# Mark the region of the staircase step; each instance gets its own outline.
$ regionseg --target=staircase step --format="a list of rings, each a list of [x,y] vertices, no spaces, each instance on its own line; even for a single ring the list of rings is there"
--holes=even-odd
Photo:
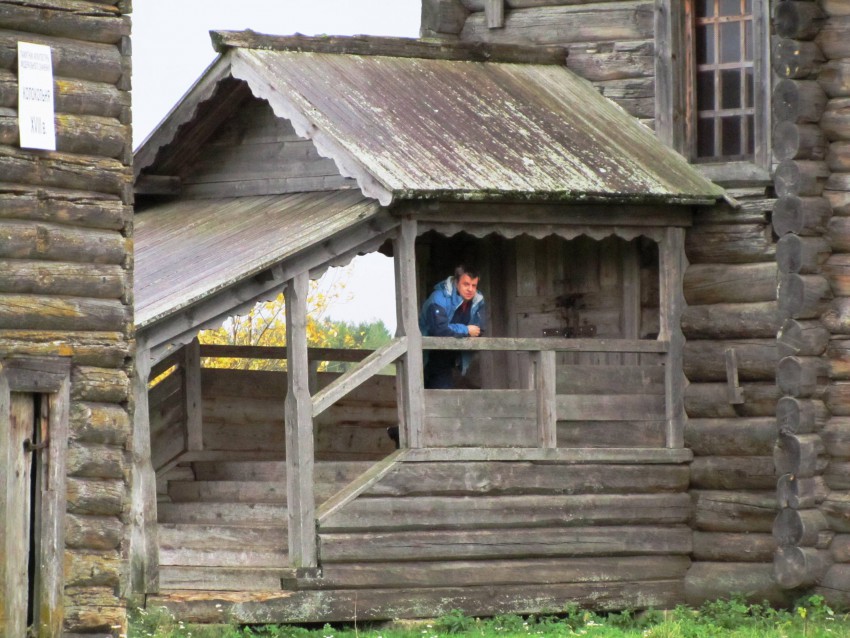
[[[254,525],[250,526],[160,523],[159,528],[159,539],[160,547],[166,549],[242,549],[248,547],[259,549],[271,549],[286,548],[288,541],[286,525]]]
[[[196,480],[253,481],[276,481],[285,482],[286,474],[286,466],[285,461],[221,461],[209,462],[193,462]],[[337,483],[348,483],[374,465],[374,461],[316,461],[314,465],[314,478],[316,482]]]
[[[186,523],[243,526],[270,525],[283,525],[287,520],[287,511],[285,505],[269,503],[228,503],[206,502],[183,502],[179,503],[158,503],[158,517],[160,523]]]
[[[175,565],[205,567],[264,567],[283,568],[288,566],[287,553],[286,549],[272,550],[261,550],[247,546],[241,549],[190,549],[186,548],[172,549],[160,548],[160,565]]]
[[[159,579],[160,589],[219,591],[275,591],[281,589],[281,579],[291,577],[293,569],[267,568],[224,567],[167,566],[162,566],[159,571]]]

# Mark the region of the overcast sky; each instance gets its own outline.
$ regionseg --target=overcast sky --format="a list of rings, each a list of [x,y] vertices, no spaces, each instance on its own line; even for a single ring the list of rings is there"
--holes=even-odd
[[[210,43],[209,31],[251,29],[258,32],[283,35],[298,33],[309,35],[347,35],[362,34],[413,37],[418,36],[420,17],[420,0],[135,0],[133,8],[133,106],[134,146],[139,146],[213,60],[216,55]],[[394,331],[393,277],[391,261],[378,254],[356,259],[353,274],[346,283],[346,293],[357,300],[331,308],[330,317],[357,322],[380,318]]]

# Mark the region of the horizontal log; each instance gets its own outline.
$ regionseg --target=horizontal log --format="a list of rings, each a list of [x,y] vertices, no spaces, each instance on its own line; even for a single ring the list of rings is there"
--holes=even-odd
[[[835,380],[850,380],[850,341],[837,339],[832,339],[826,352],[829,378]]]
[[[651,38],[653,34],[653,8],[651,3],[611,2],[590,7],[582,5],[572,6],[544,6],[506,13],[504,29],[489,29],[484,13],[474,13],[469,16],[460,35],[462,41],[488,42],[510,44],[556,44],[560,45],[583,42],[642,40]]]
[[[690,264],[742,264],[760,262],[774,262],[775,246],[769,226],[764,224],[737,224],[733,225],[717,224],[703,225],[689,228],[686,234],[686,255]]]
[[[776,481],[772,456],[701,456],[695,458],[691,465],[691,487],[695,489],[718,490],[769,490],[775,486]]]
[[[55,114],[56,151],[68,154],[79,154],[118,159],[120,160],[129,159],[131,141],[129,127],[120,123],[117,119],[98,116],[87,116],[64,114]],[[0,111],[0,144],[17,146],[19,138],[19,124],[17,114],[5,114]]]
[[[838,534],[834,536],[829,548],[832,561],[838,563],[846,563],[850,562],[850,534]]]
[[[817,275],[808,275],[788,274],[781,277],[778,288],[777,299],[780,312],[780,316],[798,319],[812,319],[817,317],[827,310],[832,295],[829,283],[824,277]]]
[[[686,526],[606,526],[585,528],[529,528],[490,530],[483,529],[462,531],[440,530],[374,533],[332,534],[319,532],[319,550],[324,564],[343,562],[347,563],[419,560],[458,560],[496,558],[571,557],[625,555],[658,555],[687,554],[692,550],[691,533]]]
[[[825,162],[821,161],[787,159],[780,162],[774,172],[774,185],[780,200],[785,197],[816,197],[821,195],[830,172]]]
[[[356,499],[337,512],[323,518],[319,526],[319,533],[397,531],[422,530],[436,528],[448,530],[541,527],[577,527],[601,525],[661,525],[686,523],[690,510],[690,500],[686,493],[678,494],[633,494],[625,495],[605,494],[579,495],[499,496],[495,497],[479,496],[472,497],[460,496],[377,497]]]
[[[830,243],[832,250],[836,252],[850,253],[850,217],[837,216],[833,216],[829,222],[827,234],[827,238]]]
[[[850,60],[845,59],[829,60],[822,68],[818,78],[818,82],[825,92],[830,98],[839,97],[850,97]]]
[[[779,508],[791,508],[797,510],[807,510],[815,507],[825,499],[830,491],[822,477],[801,478],[793,474],[782,474],[777,481],[777,499]]]
[[[737,264],[691,264],[685,271],[683,287],[686,302],[690,305],[698,305],[728,303],[751,303],[775,300],[778,275],[776,263],[765,263]]]
[[[826,450],[831,457],[842,457],[850,459],[850,418],[846,417],[832,417],[827,423],[820,433]]]
[[[829,384],[826,389],[825,400],[827,407],[833,416],[850,416],[850,382],[837,381]]]
[[[65,533],[66,547],[77,549],[104,550],[118,549],[124,536],[124,524],[117,517],[89,516],[84,516],[69,514],[65,520]]]
[[[35,193],[31,187],[4,183],[0,183],[0,219],[5,220],[17,219],[85,227],[106,230],[122,230],[132,218],[132,207],[124,205],[118,197],[91,192],[79,192],[40,188]]]
[[[126,262],[129,251],[129,243],[119,232],[102,230],[76,229],[56,224],[35,224],[18,221],[9,221],[1,220],[0,228],[0,258],[47,261],[54,261],[118,265]]]
[[[0,30],[0,69],[16,70],[17,58],[17,42],[22,40],[51,47],[54,76],[112,84],[117,84],[124,73],[122,56],[119,48],[111,44],[81,42],[73,39],[66,39],[16,31]]]
[[[112,84],[61,77],[55,77],[54,82],[54,109],[56,114],[91,115],[117,119],[123,124],[130,124],[130,93],[119,89]],[[6,69],[0,69],[0,107],[17,109],[18,101],[18,86],[16,73]]]
[[[816,356],[822,354],[826,349],[830,336],[828,331],[818,320],[806,320],[786,319],[781,325],[777,334],[777,349],[780,357],[793,356]]]
[[[845,297],[850,296],[850,264],[850,254],[839,253],[831,255],[824,265],[823,270],[830,284],[833,294],[837,297]]]
[[[798,123],[791,121],[784,121],[778,123],[774,128],[772,140],[774,155],[778,161],[789,160],[811,160],[820,161],[826,158],[828,151],[828,142],[824,133],[816,124]]]
[[[794,124],[817,123],[821,118],[827,105],[827,95],[816,80],[802,80],[784,79],[777,82],[773,90],[772,99],[773,115],[777,123],[790,123]]]
[[[774,231],[781,237],[789,233],[800,235],[817,236],[821,235],[826,231],[832,212],[829,201],[822,197],[799,197],[795,195],[785,195],[778,199],[774,208],[773,219]]]
[[[538,464],[523,462],[412,463],[397,463],[381,480],[366,491],[363,496],[473,495],[572,494],[593,493],[597,494],[674,492],[687,489],[688,471],[686,466],[597,465]]]
[[[121,574],[126,561],[121,556],[117,550],[99,551],[67,550],[64,556],[65,587],[118,587]]]
[[[686,575],[684,583],[685,597],[687,604],[697,607],[708,601],[713,601],[728,598],[731,592],[740,592],[749,602],[760,603],[766,601],[778,607],[784,607],[790,604],[795,595],[781,589],[775,581],[772,564],[755,564],[751,562],[696,562]]]
[[[631,78],[603,81],[594,83],[595,88],[605,97],[614,101],[634,117],[647,119],[654,116],[655,88],[654,78],[648,78]]]
[[[823,478],[829,489],[837,492],[850,490],[850,461],[832,457],[828,465],[823,474]]]
[[[32,185],[101,192],[129,197],[132,176],[129,167],[114,159],[64,153],[36,154],[30,151],[0,146],[0,173],[6,181]]]
[[[830,59],[850,58],[850,43],[847,36],[850,31],[850,18],[844,15],[838,16],[834,15],[823,24],[816,38],[816,42],[826,57]]]
[[[824,189],[823,197],[829,201],[833,211],[833,215],[838,216],[846,216],[850,215],[850,191]]]
[[[127,292],[127,274],[121,265],[88,264],[31,260],[0,260],[0,293],[11,293],[41,295],[57,295],[106,299],[121,299]]]
[[[128,494],[123,480],[114,479],[68,478],[67,483],[67,495],[68,511],[74,514],[107,517],[120,517],[127,509]]]
[[[71,397],[76,400],[92,402],[115,403],[122,403],[127,401],[129,397],[129,379],[126,372],[120,369],[111,369],[83,366],[76,366],[72,368],[71,383]]]
[[[779,435],[774,450],[773,459],[777,475],[792,474],[800,478],[809,478],[820,474],[826,466],[826,459],[821,457],[824,452],[824,446],[821,437],[817,434],[798,434],[782,431]]]
[[[725,381],[721,383],[690,383],[685,390],[685,409],[690,418],[724,418],[773,416],[775,414],[779,393],[775,383],[748,383],[743,385],[744,399],[744,404],[730,404],[728,400],[728,386]]]
[[[640,41],[608,42],[598,42],[575,44],[568,47],[567,67],[582,77],[593,82],[622,79],[651,77],[654,72],[655,57],[654,52],[654,44],[652,40],[642,40]]]
[[[97,331],[119,331],[128,329],[127,322],[131,310],[120,301],[96,299],[17,294],[0,294],[0,329],[13,329],[20,326],[26,326],[30,329],[57,330],[78,330],[86,328]]]
[[[767,338],[775,335],[779,326],[778,308],[776,302],[769,302],[699,305],[688,305],[682,314],[681,325],[685,337],[689,339],[732,339]]]
[[[781,78],[798,79],[804,79],[816,76],[821,66],[825,62],[825,58],[819,46],[813,42],[796,40],[788,38],[778,38],[773,42],[771,54],[772,67]]]
[[[447,34],[456,35],[460,33],[467,16],[467,10],[460,4],[454,0],[426,0],[421,4],[422,9],[420,25],[420,31],[421,37],[436,37],[440,34]]]
[[[826,108],[820,122],[820,126],[830,141],[846,140],[850,140],[850,98],[833,98],[828,101]]]
[[[76,364],[107,368],[123,366],[130,349],[129,338],[121,332],[101,332],[65,331],[57,332],[33,330],[0,330],[0,350],[8,355],[20,354],[45,357],[70,356]]]
[[[68,446],[67,459],[67,472],[69,476],[84,478],[111,479],[125,479],[126,465],[124,449],[99,445],[85,445],[72,442]]]
[[[470,561],[446,561],[438,563],[439,568],[434,570],[435,562],[425,562],[345,564],[333,563],[324,567],[321,578],[310,582],[310,586],[326,589],[348,588],[461,587],[487,585],[549,583],[585,583],[627,581],[642,581],[683,577],[690,564],[689,560],[681,556],[659,557],[625,557],[560,559],[529,559]]]
[[[774,379],[776,367],[779,360],[775,339],[725,340],[721,341],[707,340],[688,340],[684,348],[684,371],[690,381],[726,381],[727,377],[725,352],[730,349],[734,350],[737,358],[739,379],[743,381],[765,381]]]
[[[763,563],[772,561],[773,554],[776,548],[776,543],[771,534],[761,533],[724,533],[695,531],[694,536],[694,545],[693,558],[695,562],[713,561],[728,562],[740,562]]]
[[[792,233],[783,235],[777,243],[776,256],[779,272],[786,274],[817,274],[830,255],[831,250],[828,242],[820,237],[802,237]],[[824,201],[821,197],[817,199]]]
[[[7,3],[0,4],[0,22],[3,28],[83,41],[111,44],[120,43],[122,37],[130,35],[130,17],[122,17],[116,9],[107,5],[89,2],[86,6],[30,6],[16,2],[11,4]]]
[[[706,419],[690,418],[685,424],[685,447],[691,449],[697,457],[744,457],[759,456],[766,457],[771,455],[777,434],[776,418],[771,417]]]
[[[806,399],[788,396],[784,396],[776,403],[776,415],[778,428],[782,431],[799,434],[806,434],[818,431],[825,425],[829,417],[829,412],[823,402],[818,399]]]
[[[813,591],[817,594],[823,596],[825,603],[832,607],[841,609],[845,608],[850,600],[850,565],[844,564],[834,564],[829,567],[818,585]]]
[[[825,573],[831,563],[828,553],[814,548],[805,548],[790,546],[783,546],[778,548],[774,556],[774,573],[778,585],[786,589],[793,589],[817,583]]]
[[[819,32],[826,18],[825,14],[816,2],[793,0],[779,3],[774,10],[773,23],[775,31],[780,37],[807,40],[813,39]]]
[[[783,546],[791,545],[805,547],[814,547],[818,542],[820,531],[827,529],[827,521],[823,514],[818,509],[808,509],[800,510],[789,508],[782,508],[775,520],[772,534],[778,545]]]
[[[116,404],[74,402],[70,409],[70,438],[81,442],[111,445],[124,445],[128,442],[130,434],[130,418],[126,408]]]
[[[700,227],[704,225],[717,224],[762,224],[767,222],[769,214],[773,207],[776,198],[765,196],[764,188],[735,188],[729,187],[726,192],[736,199],[738,205],[735,209],[731,205],[719,204],[705,210],[700,210],[694,221],[694,226]]]
[[[691,494],[694,504],[693,528],[697,530],[719,532],[746,532],[771,533],[774,519],[778,510],[775,492],[772,488],[770,491],[693,490]]]
[[[825,362],[819,357],[805,357],[790,356],[782,358],[779,362],[776,373],[777,385],[781,393],[788,396],[803,398],[809,398],[815,396],[819,391],[818,383],[825,380],[827,369]]]

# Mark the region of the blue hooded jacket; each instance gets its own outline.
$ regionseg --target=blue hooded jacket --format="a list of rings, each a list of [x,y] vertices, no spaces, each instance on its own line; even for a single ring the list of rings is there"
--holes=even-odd
[[[419,322],[420,330],[423,336],[458,337],[469,337],[467,324],[461,323],[450,323],[453,316],[464,300],[458,292],[455,284],[454,277],[450,277],[437,284],[432,293],[423,305],[420,315]],[[485,328],[484,298],[481,292],[477,292],[471,301],[469,325],[478,325],[483,332]],[[462,356],[462,372],[466,371],[473,353],[465,352]]]

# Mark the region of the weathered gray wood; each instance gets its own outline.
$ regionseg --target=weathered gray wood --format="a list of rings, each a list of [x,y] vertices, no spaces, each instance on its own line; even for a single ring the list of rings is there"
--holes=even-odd
[[[717,490],[767,490],[773,488],[776,482],[773,457],[769,456],[702,456],[694,458],[691,468],[691,488]]]
[[[432,448],[426,449],[410,450],[405,457],[406,462],[487,461],[524,461],[549,462],[634,464],[635,463],[663,464],[689,462],[693,457],[692,451],[683,449],[668,449],[597,448],[545,449],[541,448],[531,449],[450,448]]]
[[[494,43],[483,47],[479,41],[473,44],[464,42],[416,40],[405,38],[358,36],[341,38],[332,36],[312,37],[298,34],[291,36],[271,36],[243,31],[213,31],[210,36],[217,51],[222,52],[231,47],[273,50],[295,50],[305,52],[346,53],[354,55],[378,55],[396,57],[420,57],[436,59],[518,62],[541,64],[563,64],[566,57],[564,50],[558,46],[539,47],[534,49],[528,47],[500,46]]]
[[[825,394],[824,401],[828,408],[834,416],[850,416],[850,386],[849,382],[836,381],[827,386]]]
[[[712,340],[688,340],[684,346],[684,371],[690,381],[727,381],[725,352],[730,349],[735,349],[740,381],[751,381],[772,380],[775,375],[775,370],[779,359],[775,339],[747,339],[718,341]]]
[[[790,545],[811,547],[817,544],[820,532],[827,528],[827,522],[823,514],[817,509],[798,510],[786,507],[780,510],[774,523],[773,535],[779,545],[784,546]]]
[[[751,417],[749,418],[702,419],[690,418],[685,429],[685,446],[693,451],[696,455],[704,457],[719,456],[771,456],[777,433],[776,419],[769,417]]]
[[[775,253],[775,245],[772,239],[769,227],[764,224],[711,224],[692,228],[688,231],[686,239],[686,252],[688,260],[693,264],[741,264],[773,261]]]
[[[130,175],[127,167],[121,162],[115,159],[94,156],[55,152],[47,156],[37,157],[15,148],[6,146],[0,146],[0,173],[6,181],[35,186],[42,185],[59,188],[101,192],[107,194],[122,195],[129,190]],[[0,33],[0,53],[2,53],[3,37]]]
[[[846,335],[850,334],[850,302],[843,298],[834,299],[825,313],[822,315],[821,320],[826,328],[834,335]]]
[[[87,230],[70,228],[51,223],[35,224],[18,221],[0,221],[0,231],[5,239],[0,248],[0,257],[8,259],[59,261],[98,264],[122,264],[126,249],[126,240],[120,233],[100,230]]]
[[[653,65],[655,60],[653,43],[650,39],[640,41],[632,41],[597,43],[577,43],[569,46],[566,66],[582,77],[591,81],[599,81],[649,77],[653,76]]]
[[[772,45],[771,57],[773,70],[782,78],[803,79],[815,76],[825,60],[824,56],[819,46],[814,42],[795,40],[787,38],[776,38]]]
[[[803,434],[815,432],[823,427],[829,417],[829,413],[822,400],[804,399],[789,396],[780,398],[776,407],[777,424],[781,430]]]
[[[589,352],[602,353],[607,352],[630,353],[660,353],[667,352],[668,344],[662,340],[595,339],[531,338],[503,338],[481,337],[473,339],[459,339],[439,337],[422,337],[422,347],[427,350],[460,350],[479,351],[483,350],[504,351],[547,351],[570,352]]]
[[[774,184],[777,194],[780,198],[797,196],[804,197],[817,197],[821,194],[829,174],[829,169],[823,161],[799,160],[787,160],[781,161],[774,172]]]
[[[744,392],[744,403],[735,405],[729,404],[727,398],[727,383],[705,383],[691,382],[685,390],[685,406],[690,418],[726,418],[771,416],[775,414],[777,402],[780,396],[775,382],[763,383],[745,383],[741,385]]]
[[[706,305],[689,305],[682,314],[681,325],[685,337],[693,339],[731,339],[766,338],[776,334],[779,325],[778,308],[775,301],[750,303],[729,303]]]
[[[827,570],[831,562],[828,553],[821,550],[791,546],[780,546],[774,556],[774,572],[777,583],[785,589],[793,589],[817,583]]]
[[[320,534],[322,560],[331,563],[405,561],[415,556],[417,560],[511,558],[534,556],[545,557],[567,557],[625,555],[667,555],[690,552],[691,546],[691,532],[682,526],[600,526],[602,527],[554,528],[529,527],[516,529],[447,531],[436,530],[365,534]]]
[[[692,490],[691,495],[694,502],[693,525],[695,530],[722,532],[748,532],[771,533],[774,519],[778,510],[775,491]]]
[[[405,458],[407,451],[398,450],[381,461],[375,464],[367,471],[333,497],[324,502],[316,513],[317,523],[321,524],[326,518],[333,515],[356,499],[375,485],[381,482],[383,478],[395,468],[397,463]]]
[[[87,155],[124,160],[129,152],[127,128],[116,119],[99,116],[85,116],[65,114],[58,114],[55,120],[56,150],[63,153]],[[0,111],[0,144],[17,146],[19,125],[17,114],[6,114]]]
[[[828,493],[828,488],[822,477],[806,478],[800,478],[792,474],[782,474],[777,482],[777,501],[780,508],[789,508],[800,510],[814,508],[825,499]]]
[[[817,36],[816,41],[826,57],[832,59],[846,58],[850,57],[850,45],[847,41],[847,35],[850,30],[850,18],[843,15],[834,15],[823,24]]]
[[[824,446],[821,437],[817,434],[795,434],[788,432],[780,432],[774,451],[773,459],[778,474],[790,473],[801,478],[809,478],[821,473],[827,462],[818,458],[824,451]]]
[[[776,606],[788,606],[793,598],[793,593],[784,591],[776,582],[771,564],[756,565],[751,562],[706,562],[700,561],[694,563],[686,576],[684,583],[684,593],[687,604],[697,606],[707,601],[717,600],[729,596],[730,591],[743,592],[746,598],[753,603],[767,601]]]
[[[351,368],[333,382],[318,393],[312,400],[312,414],[315,418],[334,403],[368,380],[392,362],[407,352],[408,346],[408,341],[406,337],[399,337],[375,351],[357,365]]]
[[[90,192],[63,191],[44,188],[34,192],[26,186],[3,183],[0,195],[0,218],[5,219],[29,220],[41,222],[56,222],[78,227],[85,227],[109,230],[121,230],[132,215],[131,208],[123,205],[118,197]],[[65,231],[72,230],[66,226]]]
[[[808,40],[814,38],[818,33],[825,20],[825,14],[818,4],[813,2],[795,0],[778,4],[774,10],[773,23],[777,34],[781,37]]]
[[[826,310],[828,303],[832,296],[828,280],[822,276],[814,275],[787,274],[782,276],[779,283],[777,294],[777,299],[782,318],[807,319],[816,318]]]
[[[67,507],[69,513],[93,516],[109,516],[120,517],[124,510],[125,500],[124,485],[122,481],[114,480],[70,478],[66,480],[67,492]]]
[[[665,397],[661,395],[615,395],[604,397],[597,395],[558,395],[556,400],[558,419],[568,421],[654,421],[666,419]]]
[[[0,292],[41,295],[60,295],[109,299],[120,299],[124,293],[127,283],[127,273],[121,266],[32,260],[0,260]]]
[[[802,80],[782,79],[774,86],[772,99],[773,103],[773,115],[779,123],[791,122],[796,124],[809,123],[817,123],[823,114],[827,104],[827,97],[822,87],[814,80]]]
[[[825,111],[820,121],[820,125],[827,137],[830,141],[845,140],[850,140],[850,98],[834,98],[828,101]]]
[[[829,60],[823,67],[818,77],[818,82],[829,97],[846,97],[850,96],[850,62],[846,59],[839,59],[835,60]]]
[[[824,133],[817,124],[799,124],[789,121],[778,123],[774,128],[772,141],[774,156],[780,161],[789,159],[802,160],[824,160],[828,152],[828,142]]]
[[[439,34],[446,34],[457,35],[461,30],[468,13],[459,0],[423,0],[421,7],[420,34],[423,38],[435,36]]]
[[[849,296],[850,290],[850,255],[842,254],[832,254],[823,266],[823,272],[826,276],[830,284],[833,294],[837,297],[845,297]]]
[[[309,278],[307,272],[302,272],[289,281],[285,289],[288,367],[285,406],[285,432],[286,444],[288,534],[289,560],[292,567],[316,567],[317,555],[315,529],[315,504],[313,490],[314,444],[313,437],[312,403],[309,392],[307,335],[306,330],[306,312]]]
[[[646,394],[659,395],[664,393],[664,368],[660,359],[656,365],[648,365],[644,355],[643,365],[558,365],[556,372],[556,386],[558,394],[564,395],[579,394]]]
[[[788,233],[794,233],[800,235],[818,236],[823,234],[826,229],[832,213],[831,208],[828,201],[822,197],[799,197],[795,195],[781,196],[774,208],[773,225],[776,232],[780,237]]]
[[[705,532],[695,531],[694,536],[694,548],[693,557],[696,562],[709,562],[714,561],[764,563],[771,562],[776,548],[776,543],[772,535],[763,533],[739,533]]]
[[[535,383],[537,406],[538,445],[543,448],[557,448],[557,434],[556,379],[556,358],[554,352],[540,352],[534,361],[535,373]]]
[[[835,141],[829,145],[827,154],[825,159],[829,168],[835,173],[842,173],[850,171],[850,142],[844,141]],[[833,189],[841,191],[846,182],[835,175],[833,175],[827,180],[824,196],[829,197],[826,190]],[[839,210],[835,214],[841,214],[845,211]]]
[[[659,413],[658,420],[648,421],[559,421],[557,431],[558,442],[560,447],[574,447],[597,448],[619,447],[640,448],[664,447],[666,439],[666,422]]]
[[[117,47],[111,44],[101,43],[81,42],[70,39],[52,37],[33,33],[8,30],[4,28],[0,33],[0,68],[13,70],[17,60],[17,41],[22,40],[51,47],[54,76],[114,84],[121,79],[123,73],[121,53]]]
[[[782,393],[789,396],[804,398],[812,397],[818,392],[818,380],[826,376],[827,367],[824,361],[817,357],[808,357],[788,356],[781,359],[778,365],[776,374],[777,385]]]
[[[355,617],[361,620],[371,620],[418,617],[427,609],[427,615],[444,615],[456,609],[471,617],[493,616],[509,613],[529,614],[562,609],[571,603],[603,610],[633,608],[641,605],[669,609],[682,602],[679,578],[650,581],[633,581],[566,584],[389,589],[323,590],[307,590],[277,594],[224,592],[202,598],[177,592],[164,596],[151,597],[148,604],[158,607],[163,606],[187,622],[216,623],[223,615],[236,623],[257,624],[272,622],[308,622],[317,617],[315,610],[322,610],[321,619],[329,622],[350,620]]]
[[[817,274],[829,255],[830,249],[828,242],[821,237],[802,237],[792,232],[781,237],[777,244],[776,259],[781,273]]]
[[[505,13],[505,0],[484,0],[485,15],[488,29],[504,28]]]
[[[203,450],[203,415],[201,381],[201,366],[199,342],[195,339],[184,347],[181,365],[183,376],[183,386],[182,398],[184,403],[183,410],[185,421],[185,449],[189,451]]]
[[[471,461],[466,463],[438,462],[399,463],[379,481],[375,483],[364,492],[364,496],[477,495],[568,494],[597,493],[653,493],[682,491],[687,488],[687,467],[679,465],[585,465],[502,461],[494,462]]]
[[[752,303],[776,300],[777,269],[775,263],[754,263],[752,264],[693,264],[688,266],[684,278],[684,287],[685,299],[689,305],[701,305],[725,303]]]

